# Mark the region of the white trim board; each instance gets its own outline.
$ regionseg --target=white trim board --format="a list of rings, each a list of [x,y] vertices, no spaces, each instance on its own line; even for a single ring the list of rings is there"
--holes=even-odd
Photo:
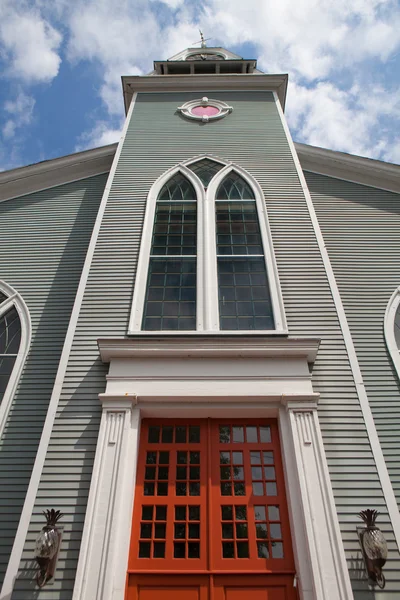
[[[70,320],[50,401],[41,437],[17,531],[0,595],[0,600],[9,600],[12,594],[19,567],[24,546],[37,493],[54,422],[71,349],[90,268],[97,240],[110,191],[129,124],[134,105],[134,98],[127,118],[121,136],[102,198],[87,253]]]
[[[336,309],[354,381],[370,444],[383,494],[387,507],[397,545],[400,550],[400,516],[395,495],[390,479],[369,403],[349,325],[347,320],[339,290],[314,207],[293,141],[284,115],[277,97],[275,96],[277,109],[281,116],[282,122],[301,184],[325,269]]]
[[[248,336],[235,337],[225,336],[223,331],[214,336],[206,335],[200,337],[174,334],[173,340],[159,333],[157,338],[144,338],[139,335],[124,339],[114,339],[110,338],[98,339],[98,344],[101,358],[103,362],[108,362],[113,359],[120,358],[136,358],[151,357],[155,358],[170,357],[217,357],[222,358],[245,357],[249,358],[264,357],[285,357],[292,356],[305,358],[310,365],[315,361],[319,346],[320,340],[315,338],[297,338],[293,337],[273,338],[268,333],[261,336]]]

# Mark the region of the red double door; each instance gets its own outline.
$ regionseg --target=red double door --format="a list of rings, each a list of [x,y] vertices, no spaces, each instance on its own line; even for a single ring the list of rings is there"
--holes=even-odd
[[[142,424],[127,583],[127,600],[245,600],[250,593],[252,600],[297,600],[296,589],[293,585],[295,575],[277,424],[275,420],[215,420],[205,419],[188,421],[144,420]]]

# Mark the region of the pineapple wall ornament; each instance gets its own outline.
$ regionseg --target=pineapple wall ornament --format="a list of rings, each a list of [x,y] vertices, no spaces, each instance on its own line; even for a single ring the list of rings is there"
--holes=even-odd
[[[35,549],[35,558],[39,566],[36,576],[37,585],[41,588],[53,577],[55,569],[55,565],[61,540],[61,531],[56,525],[63,515],[59,510],[50,509],[42,513],[46,519],[46,525],[44,525],[37,538]]]
[[[377,517],[379,516],[379,512],[371,509],[366,509],[357,514],[365,522],[365,527],[358,529],[359,538],[364,560],[369,577],[372,582],[382,589],[385,587],[385,578],[383,574],[382,569],[387,559],[388,552],[387,543],[383,534],[376,524]]]

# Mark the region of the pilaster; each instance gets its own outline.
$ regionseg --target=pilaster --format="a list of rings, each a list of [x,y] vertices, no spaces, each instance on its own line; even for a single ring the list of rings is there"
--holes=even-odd
[[[87,510],[73,598],[73,600],[109,600],[116,597],[122,598],[125,586],[134,490],[140,420],[140,412],[136,404],[136,395],[122,397],[108,398],[102,401],[102,416]]]
[[[291,514],[293,537],[299,572],[303,574],[300,580],[300,595],[303,600],[349,600],[353,598],[339,527],[316,407],[312,402],[302,403],[290,400],[284,403],[286,407],[281,409],[280,422],[285,460],[285,468],[289,495],[291,499],[289,503]],[[305,569],[305,562],[312,568]]]

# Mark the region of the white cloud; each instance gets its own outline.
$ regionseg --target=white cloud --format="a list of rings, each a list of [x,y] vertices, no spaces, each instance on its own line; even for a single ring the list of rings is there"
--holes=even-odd
[[[76,147],[75,150],[77,152],[118,142],[121,136],[123,126],[123,122],[121,120],[119,127],[113,127],[108,123],[104,121],[99,121],[91,130],[82,134]]]
[[[175,10],[183,5],[185,0],[150,0],[151,2],[158,1],[162,2],[164,4],[173,10]]]
[[[111,115],[121,115],[123,110],[121,80],[121,75],[143,75],[142,65],[150,64],[150,57],[154,57],[157,53],[156,49],[160,42],[160,29],[156,17],[148,10],[148,2],[144,1],[136,2],[134,6],[124,0],[117,0],[113,2],[103,1],[89,2],[70,12],[68,19],[70,34],[67,52],[69,59],[74,63],[84,60],[94,61],[100,65],[103,72],[102,83],[100,87],[100,96]]]
[[[14,138],[17,130],[22,127],[29,125],[31,123],[33,116],[33,111],[35,104],[35,100],[32,96],[26,95],[21,90],[14,100],[5,101],[4,110],[7,115],[7,119],[2,129],[3,137],[8,140]]]
[[[390,151],[391,142],[390,132],[379,123],[383,116],[388,115],[394,120],[398,120],[400,116],[400,99],[397,93],[390,93],[380,87],[370,86],[361,87],[357,85],[346,91],[340,89],[330,82],[321,82],[310,88],[297,84],[292,84],[289,89],[287,111],[288,122],[292,129],[297,131],[297,139],[313,145],[365,156],[371,156],[385,160],[398,160],[398,151]]]
[[[13,5],[6,2],[0,12],[0,45],[3,53],[7,58],[9,66],[4,73],[10,77],[14,77],[30,83],[45,82],[51,81],[58,73],[61,60],[58,52],[61,42],[62,36],[51,24],[41,17],[40,13],[34,9],[28,10],[17,2]]]

